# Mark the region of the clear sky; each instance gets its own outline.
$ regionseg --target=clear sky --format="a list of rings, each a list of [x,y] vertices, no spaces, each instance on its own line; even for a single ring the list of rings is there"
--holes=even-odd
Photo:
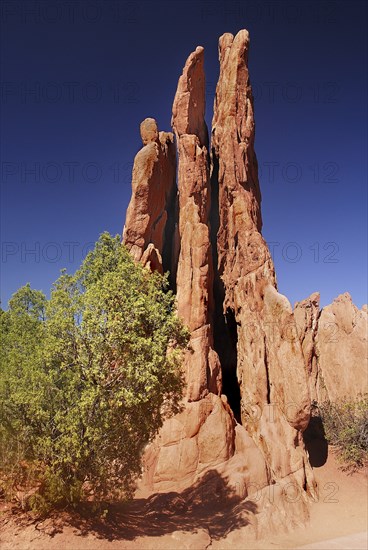
[[[47,293],[62,267],[74,272],[101,232],[121,233],[130,196],[130,179],[133,159],[140,147],[139,124],[147,115],[157,119],[160,130],[170,130],[171,108],[177,82],[186,59],[197,45],[204,45],[207,82],[207,117],[210,126],[215,85],[218,77],[217,42],[220,34],[247,28],[251,35],[250,74],[255,96],[256,148],[259,163],[265,237],[273,252],[280,290],[294,303],[319,289],[323,306],[342,292],[349,291],[358,307],[367,302],[367,85],[366,2],[354,1],[192,1],[46,0],[3,1],[1,7],[2,37],[1,102],[1,298],[3,308],[14,291],[27,282]]]

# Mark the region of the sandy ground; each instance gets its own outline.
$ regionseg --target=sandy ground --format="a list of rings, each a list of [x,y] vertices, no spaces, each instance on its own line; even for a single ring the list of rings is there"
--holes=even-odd
[[[361,533],[356,533],[345,536],[318,542],[306,545],[298,548],[301,550],[337,550],[341,549],[348,550],[366,550],[368,545],[367,535],[368,533],[366,531]]]
[[[267,549],[311,548],[324,550],[335,548],[340,550],[368,548],[367,532],[368,528],[368,479],[367,472],[362,472],[352,475],[348,475],[341,470],[333,452],[330,451],[327,461],[323,466],[314,469],[315,476],[318,484],[318,500],[311,506],[310,515],[310,522],[306,527],[285,535],[281,535],[270,540],[262,541],[259,545],[255,545],[254,549]]]
[[[30,518],[11,515],[3,508],[0,518],[0,550],[147,550],[151,549],[174,550],[178,549],[211,550],[226,548],[226,544],[222,544],[221,535],[226,533],[228,516],[222,511],[211,510],[211,513],[194,516],[147,517],[138,500],[133,510],[108,525],[92,523],[72,516],[65,516],[36,523]],[[311,507],[309,524],[305,527],[286,534],[275,536],[258,541],[244,542],[239,532],[239,549],[266,550],[272,549],[281,550],[293,548],[323,550],[333,549],[344,550],[357,550],[368,548],[367,534],[368,526],[368,490],[367,475],[362,472],[352,475],[348,475],[340,470],[333,452],[330,452],[326,464],[314,469],[318,485],[318,497]],[[215,533],[216,537],[211,540],[210,533]],[[233,544],[231,550],[238,550]]]

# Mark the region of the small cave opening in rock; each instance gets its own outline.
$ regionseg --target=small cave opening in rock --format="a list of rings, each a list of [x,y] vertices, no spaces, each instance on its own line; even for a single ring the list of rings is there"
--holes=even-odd
[[[224,285],[219,273],[218,264],[217,235],[220,223],[219,212],[218,160],[214,151],[212,151],[211,197],[211,212],[210,219],[211,239],[214,275],[213,294],[214,298],[213,319],[214,348],[218,355],[220,360],[222,373],[222,393],[227,396],[228,402],[238,423],[241,423],[241,396],[239,383],[237,377],[237,358],[238,328],[234,311],[230,308],[224,313],[223,308],[225,293]]]
[[[318,406],[312,401],[311,413],[311,417],[308,425],[306,429],[303,433],[303,440],[309,456],[309,460],[312,467],[321,467],[326,463],[328,456],[328,441],[327,441],[322,418]]]

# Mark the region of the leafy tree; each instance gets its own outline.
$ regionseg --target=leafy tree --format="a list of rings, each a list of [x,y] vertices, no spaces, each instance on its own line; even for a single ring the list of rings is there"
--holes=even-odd
[[[16,445],[21,437],[23,446],[20,458],[32,465],[40,486],[34,501],[37,505],[78,502],[89,490],[95,499],[130,496],[135,479],[141,470],[142,450],[157,432],[165,417],[179,410],[183,382],[180,367],[182,352],[188,341],[188,333],[176,316],[174,296],[167,288],[167,279],[157,274],[151,274],[140,265],[136,265],[118,237],[103,234],[74,276],[63,272],[54,285],[48,304],[41,294],[27,286],[17,292],[10,302],[10,310],[2,315],[1,322],[4,327],[5,350],[1,357],[0,397],[4,404],[0,420],[0,445]],[[0,466],[9,477],[6,458],[2,457]],[[23,328],[27,326],[32,328],[26,335]]]
[[[9,303],[9,311],[1,311],[0,320],[0,455],[0,471],[3,485],[12,486],[14,481],[19,485],[27,485],[27,479],[31,475],[28,468],[24,467],[28,459],[34,456],[34,446],[37,436],[42,432],[44,393],[44,371],[40,368],[41,362],[41,346],[45,339],[44,318],[46,299],[42,292],[32,290],[28,284],[15,293]]]

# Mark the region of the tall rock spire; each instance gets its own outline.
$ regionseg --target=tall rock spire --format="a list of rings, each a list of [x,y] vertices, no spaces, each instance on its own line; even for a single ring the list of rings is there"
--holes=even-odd
[[[178,84],[173,106],[172,126],[175,133],[178,150],[178,183],[179,217],[178,224],[179,254],[176,280],[178,313],[191,332],[191,351],[187,352],[186,362],[187,398],[193,402],[210,392],[218,394],[221,388],[221,371],[218,356],[213,347],[212,317],[213,313],[213,268],[209,226],[210,204],[209,160],[208,151],[208,133],[204,117],[205,111],[205,79],[203,61],[204,53],[202,47],[197,47],[195,51],[188,57]]]
[[[140,124],[140,130],[143,146],[135,157],[132,176],[132,196],[127,210],[125,226],[123,232],[123,241],[136,261],[140,261],[152,269],[160,272],[169,269],[168,261],[164,262],[162,257],[165,243],[165,231],[167,226],[168,218],[173,215],[170,211],[171,205],[175,191],[176,152],[172,133],[159,132],[155,119],[147,118]]]
[[[220,74],[216,89],[212,127],[212,146],[214,153],[214,162],[219,159],[218,178],[222,185],[221,191],[222,195],[229,189],[234,195],[235,203],[229,213],[242,218],[243,229],[247,231],[254,229],[261,231],[262,223],[260,207],[261,197],[258,179],[258,169],[256,156],[254,150],[255,127],[252,92],[248,72],[248,60],[249,38],[248,30],[241,30],[235,37],[229,33],[222,35],[219,40],[219,50]],[[223,248],[227,249],[226,234],[218,240],[220,253],[220,263],[223,253]],[[224,208],[225,204],[221,203],[221,216],[229,212]],[[221,232],[227,230],[222,223]],[[243,219],[242,214],[246,211],[247,215]],[[229,223],[235,220],[230,216]]]
[[[291,306],[286,298],[277,292],[274,268],[270,253],[261,233],[260,193],[254,144],[255,130],[252,94],[247,65],[249,42],[249,36],[247,30],[242,30],[235,37],[228,33],[221,37],[219,43],[220,75],[216,91],[212,132],[212,156],[213,160],[212,185],[218,187],[219,203],[219,224],[217,236],[218,270],[223,287],[223,311],[234,316],[237,342],[237,378],[240,385],[242,418],[245,425],[254,407],[261,412],[270,405],[275,407],[294,429],[304,429],[309,422],[310,404],[307,377],[302,351],[297,335]],[[260,428],[252,422],[253,429]]]

